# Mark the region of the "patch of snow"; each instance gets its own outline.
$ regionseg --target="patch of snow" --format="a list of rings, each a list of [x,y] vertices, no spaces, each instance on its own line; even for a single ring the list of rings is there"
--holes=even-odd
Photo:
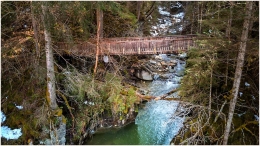
[[[0,115],[1,119],[1,123],[3,123],[6,119],[6,117],[2,111],[1,111]]]
[[[104,62],[107,63],[109,62],[108,56],[104,56],[103,59]]]
[[[7,140],[12,139],[17,139],[22,135],[21,128],[17,129],[15,129],[11,130],[9,127],[5,126],[1,126],[1,137],[3,137],[7,139]]]
[[[240,97],[244,94],[241,92],[239,92]]]
[[[21,128],[17,129],[15,129],[11,130],[8,126],[1,126],[1,137],[3,137],[7,139],[7,140],[12,139],[17,139],[22,135]],[[5,114],[1,111],[1,115],[0,113],[1,119],[1,123],[3,123],[6,119],[6,118]]]
[[[17,108],[21,110],[22,108],[23,110],[23,106],[16,106]]]
[[[86,104],[91,105],[95,105],[94,102],[90,102],[86,101],[83,103],[85,104],[88,105]]]
[[[259,117],[256,115],[253,116],[255,117],[257,121],[259,121]]]
[[[236,114],[240,117],[246,113],[245,111],[244,113],[238,114]]]
[[[19,109],[19,110],[23,109],[23,106],[17,105],[15,104],[17,103],[14,103],[15,107]]]
[[[250,84],[246,82],[245,81],[245,86],[248,87],[250,86]]]
[[[255,98],[252,94],[251,96],[254,101],[255,99]]]
[[[14,103],[16,107],[20,110],[23,109],[23,106],[19,106],[15,104],[17,103]]]

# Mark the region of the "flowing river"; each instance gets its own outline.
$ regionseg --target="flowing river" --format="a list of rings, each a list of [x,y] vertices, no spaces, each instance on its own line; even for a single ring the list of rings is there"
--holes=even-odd
[[[94,134],[92,139],[85,142],[85,144],[90,145],[161,145],[159,144],[169,145],[174,136],[175,136],[183,125],[184,118],[173,116],[176,110],[179,103],[175,101],[161,100],[153,100],[146,103],[144,107],[140,109],[136,118],[135,123],[131,123],[121,128],[113,128],[105,129]],[[164,54],[160,54],[163,60],[176,60],[177,64],[174,68],[172,73],[167,73],[168,79],[162,79],[158,78],[151,82],[139,82],[140,86],[142,86],[148,91],[150,95],[157,96],[163,95],[179,87],[181,78],[185,69],[186,62],[178,59],[174,55],[168,56]],[[167,97],[174,98],[178,98],[177,93],[173,93]]]

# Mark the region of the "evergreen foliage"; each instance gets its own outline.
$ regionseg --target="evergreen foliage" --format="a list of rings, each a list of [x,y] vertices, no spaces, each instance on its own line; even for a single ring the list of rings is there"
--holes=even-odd
[[[187,12],[185,17],[191,22],[186,28],[186,32],[202,34],[197,39],[197,47],[190,50],[188,54],[186,73],[182,81],[182,85],[180,89],[180,94],[183,100],[204,106],[208,106],[209,110],[220,110],[220,105],[224,106],[223,111],[222,112],[228,115],[228,106],[224,104],[234,97],[231,96],[238,50],[240,41],[245,14],[245,2],[191,2],[194,3],[187,6]],[[248,144],[259,143],[256,137],[260,136],[255,128],[256,125],[252,123],[241,129],[241,125],[250,121],[255,121],[255,119],[252,113],[259,115],[258,109],[258,104],[252,104],[255,100],[259,100],[259,95],[253,91],[247,92],[248,87],[243,86],[247,83],[258,86],[258,83],[253,83],[260,80],[256,75],[254,81],[249,78],[251,74],[248,68],[259,71],[253,65],[249,65],[251,61],[249,58],[255,58],[256,59],[255,63],[258,63],[259,55],[259,50],[254,47],[258,47],[258,35],[249,35],[250,40],[247,43],[246,61],[243,70],[242,80],[239,92],[240,92],[239,103],[237,103],[233,120],[234,127],[229,138],[229,144]],[[255,9],[254,13],[254,17],[259,17],[259,10]],[[255,26],[252,24],[258,24],[258,20],[251,18],[252,22],[251,26]],[[214,142],[222,145],[221,138]],[[215,118],[216,114],[213,112],[211,116],[206,118]],[[216,129],[219,135],[224,134],[223,130],[220,131]],[[258,8],[258,2],[254,2],[254,7]],[[243,111],[252,115],[249,114],[239,115]],[[230,26],[230,36],[227,32]],[[212,96],[212,102],[210,103],[208,101]],[[214,140],[207,143],[211,145]],[[258,27],[254,30],[259,32]],[[212,70],[212,81],[210,82]],[[225,122],[223,118],[220,122]],[[213,129],[218,128],[213,125]],[[228,24],[231,20],[231,26]],[[192,123],[196,123],[195,119]],[[212,109],[210,109],[211,104]]]
[[[204,108],[193,112],[193,119],[187,122],[187,125],[192,125],[189,130],[184,132],[179,144],[184,141],[185,144],[222,144],[222,137],[224,128],[225,118],[228,113],[228,104],[231,98],[232,87],[238,51],[245,12],[245,2],[225,1],[194,1],[192,2],[181,2],[185,11],[185,20],[187,20],[183,34],[198,34],[196,42],[198,46],[189,50],[186,71],[181,83],[180,94],[182,100]],[[7,140],[1,138],[3,144],[27,144],[32,139],[34,144],[39,144],[42,139],[49,138],[49,122],[56,119],[50,116],[51,112],[48,108],[46,98],[46,65],[44,45],[43,24],[41,6],[42,2],[29,2],[2,1],[1,6],[1,92],[1,110],[8,116],[4,124],[12,128],[22,128],[23,135],[17,140]],[[104,70],[100,78],[93,79],[91,71],[81,71],[73,67],[61,68],[57,62],[55,68],[59,108],[54,111],[54,115],[65,115],[62,122],[67,122],[68,135],[72,137],[68,143],[75,143],[80,141],[100,124],[103,117],[111,116],[114,121],[127,119],[127,114],[133,110],[138,99],[136,95],[136,89],[130,86],[122,85],[123,76],[119,73],[119,69],[126,74],[126,58],[121,58],[123,63],[117,64],[115,56],[110,72],[104,65],[99,65],[99,69]],[[89,41],[96,44],[95,38],[97,31],[96,10],[98,6],[104,11],[104,37],[149,36],[152,25],[156,22],[159,15],[158,6],[164,6],[170,10],[176,11],[170,7],[176,2],[158,2],[146,1],[142,2],[132,1],[101,1],[97,2],[87,1],[53,1],[47,3],[49,11],[48,20],[48,29],[51,33],[54,50],[56,42],[66,42],[72,44],[78,41]],[[259,123],[255,117],[259,115],[259,67],[259,2],[255,0],[254,5],[252,21],[249,32],[249,40],[247,44],[245,61],[240,89],[241,94],[237,102],[229,144],[259,144]],[[193,137],[199,126],[204,126],[199,131],[196,142],[185,143],[185,139]],[[93,59],[84,60],[80,57],[71,56],[79,60],[83,60],[88,65],[86,70],[92,70]],[[223,115],[214,121],[223,104]],[[36,33],[32,22],[32,12],[36,20]],[[21,111],[15,105],[20,105],[24,107]],[[39,54],[34,46],[39,44]],[[54,51],[57,58],[64,58]]]

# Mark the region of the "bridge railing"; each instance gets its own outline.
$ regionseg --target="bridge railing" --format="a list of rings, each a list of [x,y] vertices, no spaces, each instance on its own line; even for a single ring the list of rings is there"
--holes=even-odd
[[[185,51],[191,46],[195,45],[193,40],[194,36],[195,35],[175,35],[177,36],[155,37],[138,37],[116,38],[109,38],[103,39],[100,43],[100,55],[123,55],[144,54],[157,54],[159,53],[164,54]],[[74,44],[59,42],[61,43],[57,43],[58,50],[60,53],[64,52],[68,54],[72,54],[80,56],[94,56],[96,52],[96,44],[95,44],[88,42],[82,42],[74,43]]]
[[[169,40],[183,38],[193,38],[197,36],[195,35],[192,34],[188,35],[175,35],[165,36],[149,37],[127,37],[111,38],[103,38],[102,41],[107,42],[112,42],[117,41],[115,42],[124,41],[135,41],[140,40],[138,41],[145,40]]]
[[[173,38],[175,39],[171,39],[145,40],[125,41],[102,42],[101,45],[101,51],[103,54],[118,55],[122,54],[123,55],[142,54],[151,54],[166,53],[170,53],[182,51],[187,50],[189,47],[194,45],[192,38]]]

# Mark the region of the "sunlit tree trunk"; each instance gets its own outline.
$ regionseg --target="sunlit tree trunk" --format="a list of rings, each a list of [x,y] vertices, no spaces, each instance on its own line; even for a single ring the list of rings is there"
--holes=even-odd
[[[51,42],[52,44],[50,29],[48,9],[46,5],[46,2],[43,2],[42,6],[41,4],[42,10],[42,18],[44,27],[45,45],[46,56],[47,72],[47,88],[46,97],[50,107],[53,109],[57,109],[56,94],[55,82],[54,65],[53,52]]]
[[[96,12],[97,22],[97,36],[96,51],[96,58],[94,70],[94,75],[96,74],[98,62],[98,58],[100,49],[100,38],[103,38],[103,11],[101,9],[99,4],[98,3]]]
[[[224,136],[223,145],[227,145],[232,121],[235,108],[238,96],[238,93],[241,79],[243,64],[244,66],[244,61],[246,48],[246,44],[248,37],[248,33],[251,15],[253,3],[252,1],[247,1],[246,4],[246,15],[244,21],[241,39],[237,61],[237,63],[234,80],[232,91],[233,98],[231,99],[230,104],[228,116],[228,120],[225,129]]]

